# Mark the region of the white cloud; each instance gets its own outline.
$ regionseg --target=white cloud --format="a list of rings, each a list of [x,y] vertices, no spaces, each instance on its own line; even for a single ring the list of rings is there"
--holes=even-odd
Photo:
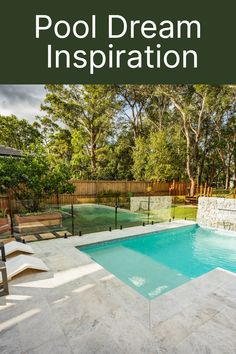
[[[31,122],[35,120],[35,116],[42,114],[40,110],[40,106],[45,96],[45,90],[43,85],[0,85],[0,114],[3,115],[11,115],[11,114],[15,115],[19,118],[24,118]]]

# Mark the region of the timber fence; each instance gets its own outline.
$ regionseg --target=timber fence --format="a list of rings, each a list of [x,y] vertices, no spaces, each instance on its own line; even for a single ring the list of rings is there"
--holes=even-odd
[[[139,181],[93,181],[87,181],[73,180],[73,184],[74,184],[76,188],[74,194],[84,196],[94,196],[105,191],[115,192],[119,192],[121,194],[125,194],[130,193],[143,195],[147,193],[148,188],[152,188],[151,189],[152,194],[162,195],[169,195],[171,189],[177,193],[181,195],[186,195],[187,184],[183,183],[175,182],[173,189],[173,182],[161,182]]]

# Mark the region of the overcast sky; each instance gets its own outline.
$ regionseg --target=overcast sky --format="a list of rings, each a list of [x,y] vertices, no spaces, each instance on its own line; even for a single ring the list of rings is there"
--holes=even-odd
[[[0,115],[9,115],[13,114],[20,118],[24,118],[32,122],[34,121],[36,115],[40,115],[40,106],[44,98],[46,92],[43,85],[0,85]]]

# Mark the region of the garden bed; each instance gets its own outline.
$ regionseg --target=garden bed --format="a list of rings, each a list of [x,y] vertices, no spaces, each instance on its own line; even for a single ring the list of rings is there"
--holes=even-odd
[[[61,228],[62,224],[62,216],[60,212],[50,212],[46,213],[36,214],[30,215],[26,215],[22,216],[18,214],[14,215],[16,224],[13,230],[19,233],[30,232],[36,232],[46,228],[47,229],[51,228],[55,229],[57,228]]]

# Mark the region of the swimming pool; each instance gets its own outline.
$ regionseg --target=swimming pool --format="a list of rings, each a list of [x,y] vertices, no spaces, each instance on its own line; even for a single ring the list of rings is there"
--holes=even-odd
[[[194,225],[195,226],[184,227],[148,234],[87,246],[79,247],[79,250],[89,255],[94,261],[98,263],[125,283],[135,289],[146,298],[152,299],[217,267],[221,267],[232,272],[236,272],[236,239],[235,235],[207,229]]]

